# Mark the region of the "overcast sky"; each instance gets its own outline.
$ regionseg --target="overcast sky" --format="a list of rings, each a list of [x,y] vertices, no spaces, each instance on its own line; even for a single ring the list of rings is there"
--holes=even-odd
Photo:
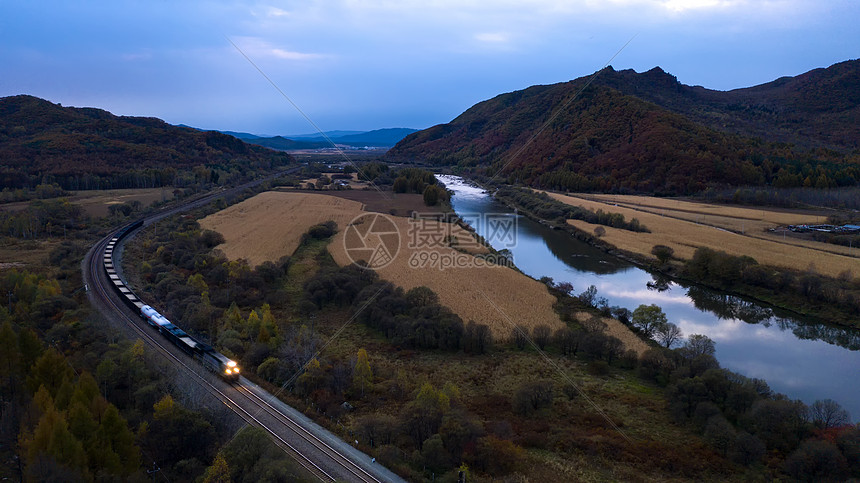
[[[423,128],[450,120],[478,101],[531,85],[556,83],[591,74],[602,67],[629,39],[634,38],[611,63],[615,68],[643,71],[658,65],[684,83],[724,90],[758,84],[860,56],[860,2],[853,0],[539,0],[527,1],[437,0],[307,1],[297,2],[122,0],[89,1],[1,0],[0,5],[0,96],[27,93],[66,105],[102,107],[116,114],[153,116],[202,128],[269,134],[296,134],[315,130],[231,44],[231,40],[323,130],[367,130],[386,127]]]

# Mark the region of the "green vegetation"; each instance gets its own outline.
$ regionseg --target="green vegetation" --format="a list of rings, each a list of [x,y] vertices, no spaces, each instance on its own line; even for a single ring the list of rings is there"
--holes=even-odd
[[[112,329],[90,315],[81,286],[79,259],[85,250],[81,246],[52,253],[58,278],[13,270],[0,272],[0,289],[9,294],[9,305],[0,308],[0,409],[0,455],[7,461],[15,454],[20,458],[20,475],[17,467],[6,465],[0,472],[4,477],[34,481],[140,480],[147,478],[143,466],[155,461],[170,480],[189,481],[199,475],[212,452],[229,435],[217,432],[212,422],[224,415],[205,414],[182,407],[167,396],[173,382],[162,372],[161,363],[146,352],[142,342],[124,340]],[[171,411],[164,410],[169,399]]]
[[[853,325],[857,324],[856,315],[860,309],[860,281],[848,270],[841,276],[835,279],[817,274],[812,266],[804,271],[794,271],[759,265],[753,258],[746,256],[738,257],[722,252],[702,247],[696,250],[692,259],[684,263],[682,273],[684,277],[707,284],[736,292],[753,294],[758,297],[780,306],[832,322]]]
[[[558,473],[547,473],[547,461],[578,462],[592,478],[679,477],[709,480],[801,474],[794,463],[821,441],[837,461],[847,460],[859,431],[851,426],[827,429],[845,444],[828,443],[818,428],[826,418],[799,419],[789,442],[782,426],[762,426],[762,408],[804,407],[766,389],[766,385],[719,368],[713,357],[713,341],[695,334],[684,342],[661,317],[660,307],[645,307],[633,312],[610,306],[593,288],[571,297],[572,287],[545,280],[558,299],[557,309],[568,327],[553,333],[544,325],[527,334],[514,328],[510,345],[492,340],[486,327],[462,321],[439,303],[435,293],[421,286],[406,292],[379,280],[374,272],[355,266],[337,267],[326,252],[327,239],[310,236],[290,259],[252,269],[242,262],[228,261],[212,249],[218,236],[199,229],[191,219],[176,218],[162,222],[157,236],[149,229],[135,239],[136,254],[145,288],[166,301],[166,310],[183,310],[182,323],[240,359],[246,375],[281,391],[286,400],[345,438],[358,440],[361,448],[398,473],[412,480],[451,479],[464,463],[476,480],[524,473],[535,478],[558,478]],[[613,315],[657,337],[669,350],[655,344],[641,359],[608,333],[598,317],[580,323],[575,315],[586,309],[598,315]],[[207,472],[211,476],[236,472],[236,458],[224,449]],[[581,389],[634,439],[629,443],[581,397]],[[563,370],[563,375],[542,362],[530,340]],[[854,470],[846,463],[825,474],[849,476]]]

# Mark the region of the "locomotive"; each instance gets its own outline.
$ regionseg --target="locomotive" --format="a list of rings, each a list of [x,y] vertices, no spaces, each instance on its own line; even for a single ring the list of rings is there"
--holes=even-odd
[[[143,225],[143,220],[139,220],[118,231],[106,246],[103,256],[103,265],[106,273],[123,302],[134,310],[162,335],[181,350],[195,359],[199,360],[204,367],[213,372],[226,381],[233,383],[238,381],[240,376],[240,370],[236,362],[218,352],[211,346],[197,340],[175,325],[149,305],[140,300],[122,281],[116,271],[113,260],[113,251],[119,241],[131,232]]]

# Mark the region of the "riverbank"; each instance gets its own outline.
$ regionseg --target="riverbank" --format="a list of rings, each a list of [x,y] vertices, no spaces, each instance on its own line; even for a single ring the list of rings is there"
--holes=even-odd
[[[854,329],[860,328],[860,322],[856,318],[856,309],[852,308],[852,304],[857,304],[855,290],[851,280],[841,280],[818,274],[754,263],[747,257],[726,257],[726,264],[746,263],[753,267],[748,274],[739,272],[737,276],[720,279],[706,271],[703,276],[696,276],[696,271],[690,269],[693,260],[697,260],[697,254],[685,260],[677,258],[661,264],[655,258],[636,251],[617,246],[594,234],[594,228],[600,226],[578,221],[574,222],[544,219],[510,197],[501,197],[494,194],[495,199],[532,220],[557,230],[563,230],[578,240],[635,265],[679,281],[701,285],[734,295],[755,300],[820,323],[834,324]],[[627,238],[642,235],[615,229],[614,232],[624,232]],[[758,282],[757,285],[746,279],[744,275]],[[605,232],[614,228],[601,226]],[[652,232],[643,236],[653,236]],[[586,232],[586,226],[592,229]]]

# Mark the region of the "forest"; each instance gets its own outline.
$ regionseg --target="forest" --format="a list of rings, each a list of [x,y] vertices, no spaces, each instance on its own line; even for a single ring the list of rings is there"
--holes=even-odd
[[[486,326],[465,322],[440,304],[434,292],[422,287],[405,291],[380,280],[373,272],[357,266],[336,267],[325,249],[332,224],[312,228],[294,256],[252,268],[242,261],[229,261],[212,248],[221,240],[215,232],[202,231],[190,218],[173,218],[153,232],[145,232],[129,253],[139,261],[141,290],[159,300],[166,315],[182,320],[188,330],[216,343],[226,353],[240,360],[247,376],[273,388],[286,388],[285,399],[336,433],[359,440],[361,448],[398,473],[412,480],[451,479],[464,468],[478,479],[520,474],[540,474],[541,454],[591,462],[598,473],[668,475],[702,479],[748,476],[827,480],[859,475],[856,454],[860,433],[836,401],[823,400],[809,406],[771,391],[764,381],[750,379],[718,367],[711,339],[693,334],[683,342],[660,317],[660,307],[640,307],[632,312],[608,306],[593,287],[575,296],[572,287],[543,280],[558,300],[556,311],[569,326],[554,333],[542,325],[529,332],[515,327],[509,340],[494,340]],[[576,384],[550,371],[536,376],[515,371],[503,377],[503,388],[478,375],[501,356],[509,364],[532,364],[543,355],[569,367]],[[624,350],[621,341],[605,333],[602,316],[616,316],[646,340],[655,339],[643,355]],[[595,388],[604,387],[591,395],[600,401],[625,400],[609,417],[625,419],[623,433],[618,433],[597,413],[593,412],[579,387]],[[684,433],[682,446],[651,439],[656,428]],[[648,427],[621,415],[653,407]],[[575,314],[589,310],[594,317],[581,323]],[[604,385],[615,377],[625,382],[611,389]],[[631,392],[631,387],[648,387],[646,393]],[[632,442],[623,437],[628,431],[636,435]]]
[[[100,109],[63,107],[32,96],[20,95],[0,99],[0,157],[3,161],[0,171],[0,188],[35,190],[37,186],[55,184],[66,190],[137,188],[168,186],[180,188],[201,183],[228,184],[291,163],[292,159],[288,154],[250,145],[229,135],[173,126],[154,118],[115,116]]]
[[[821,97],[820,86],[830,80],[845,77],[856,83],[857,60],[818,74],[819,83],[795,82],[796,91],[786,95],[784,88],[757,94],[729,93],[733,100],[713,100],[722,94],[712,91],[706,94],[678,83],[673,77],[658,70],[640,74],[616,73],[610,69],[596,74],[594,84],[584,77],[565,83],[532,87],[500,95],[474,105],[449,123],[437,125],[407,136],[386,154],[385,159],[395,162],[417,162],[455,168],[470,175],[481,175],[503,182],[559,191],[637,193],[664,195],[693,195],[709,188],[720,189],[743,186],[784,188],[805,187],[821,190],[857,186],[860,181],[860,154],[857,150],[859,135],[850,120],[857,108],[840,104],[809,106],[809,97]],[[818,124],[827,121],[818,131],[804,130],[806,137],[785,137],[786,128],[797,134],[800,124]],[[782,112],[774,113],[756,103],[756,95],[764,102],[780,104]],[[840,95],[828,92],[825,99],[837,104]],[[737,103],[750,103],[750,109],[736,109]],[[839,90],[850,96],[851,83]],[[767,115],[750,114],[750,110],[767,111]]]

